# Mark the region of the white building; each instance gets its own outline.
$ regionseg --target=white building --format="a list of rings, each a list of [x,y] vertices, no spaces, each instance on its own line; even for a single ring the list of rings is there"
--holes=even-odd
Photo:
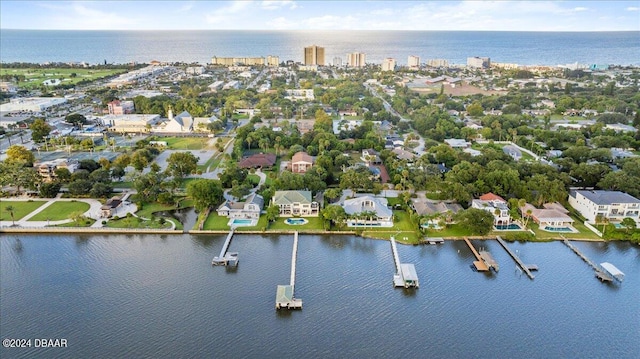
[[[286,93],[285,99],[294,100],[308,100],[306,101],[314,100],[315,98],[313,89],[288,89],[287,88]]]
[[[219,216],[227,217],[231,219],[235,218],[250,219],[258,219],[264,204],[264,200],[263,197],[254,193],[247,197],[244,201],[232,201],[226,200],[223,204],[218,207],[217,212]]]
[[[279,57],[274,55],[269,55],[266,57],[265,64],[266,66],[273,67],[278,67],[280,64]]]
[[[151,131],[152,127],[156,125],[160,122],[161,118],[159,114],[126,114],[124,115],[109,115],[102,117],[102,120],[105,125],[109,127],[109,132],[126,133],[147,133]]]
[[[386,198],[375,197],[366,195],[366,196],[353,198],[345,200],[342,206],[344,209],[346,214],[350,216],[347,220],[347,225],[350,227],[393,227],[393,212],[388,207]]]
[[[472,208],[480,209],[490,212],[494,217],[494,226],[507,225],[511,222],[511,218],[509,214],[509,209],[506,202],[503,198],[492,193],[488,193],[483,195],[478,199],[472,199]]]
[[[467,148],[471,146],[471,143],[466,141],[465,139],[445,139],[444,142],[447,143],[450,147],[455,148]]]
[[[215,92],[221,89],[224,84],[224,81],[215,81],[215,82],[208,86],[209,91],[214,92]]]
[[[382,67],[382,71],[394,71],[396,66],[396,60],[393,58],[386,58],[383,60]]]
[[[192,67],[187,67],[186,72],[187,74],[194,75],[200,75],[204,73],[205,72],[205,68],[202,66],[190,66]]]
[[[336,67],[341,67],[343,66],[343,62],[341,57],[337,57],[337,56],[333,58],[333,60],[332,65]]]
[[[638,223],[640,223],[639,212],[640,214],[640,200],[626,193],[618,191],[594,190],[571,190],[568,200],[569,204],[591,223],[595,223],[597,215],[601,215],[604,218],[614,222],[619,222],[628,217],[632,218]]]
[[[231,80],[233,81],[230,81],[223,86],[223,89],[238,89],[240,88],[240,84],[239,81],[235,80]]]
[[[491,65],[490,58],[488,57],[471,57],[467,58],[467,66],[473,68],[489,68]]]
[[[418,69],[420,65],[420,57],[415,55],[409,55],[408,58],[408,67],[412,69]]]
[[[133,101],[125,101],[115,100],[108,103],[108,111],[110,115],[117,115],[130,114],[134,113],[135,109],[135,105]]]
[[[426,64],[430,67],[449,67],[449,61],[444,59],[429,59]]]
[[[53,97],[30,97],[28,98],[19,98],[11,99],[9,103],[7,103],[0,105],[0,112],[16,112],[20,111],[29,112],[40,112],[44,111],[50,107],[56,106],[67,102],[67,98]]]

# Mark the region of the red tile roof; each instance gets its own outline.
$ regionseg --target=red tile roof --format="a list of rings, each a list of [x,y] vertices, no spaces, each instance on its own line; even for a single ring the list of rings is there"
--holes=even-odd
[[[479,198],[480,200],[489,201],[497,201],[495,200],[501,201],[505,203],[507,202],[506,200],[499,196],[490,192],[483,195]]]

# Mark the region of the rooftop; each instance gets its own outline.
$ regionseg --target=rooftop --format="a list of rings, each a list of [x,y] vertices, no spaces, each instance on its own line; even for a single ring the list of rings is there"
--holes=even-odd
[[[571,192],[571,196],[575,198],[578,193],[582,195],[586,198],[598,205],[608,205],[622,203],[636,203],[640,204],[640,200],[626,193],[618,191],[596,190],[576,190]]]

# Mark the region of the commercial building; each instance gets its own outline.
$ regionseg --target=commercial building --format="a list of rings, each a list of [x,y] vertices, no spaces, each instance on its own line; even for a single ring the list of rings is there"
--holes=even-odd
[[[355,52],[353,53],[347,54],[347,65],[350,67],[364,67],[365,65],[366,59],[366,55],[363,53]]]
[[[280,65],[279,56],[269,55],[266,58],[266,65],[272,67],[277,67]]]
[[[490,58],[488,57],[471,57],[467,58],[467,66],[473,68],[483,68],[485,69],[490,67],[491,65]]]
[[[628,217],[633,219],[637,222],[640,222],[640,200],[626,193],[618,191],[596,190],[572,190],[569,195],[568,202],[575,209],[585,218],[590,222],[595,223],[598,216],[613,222],[619,222]]]
[[[382,67],[381,71],[395,71],[396,61],[394,58],[387,58],[383,60]]]
[[[230,66],[239,65],[254,66],[258,66],[265,65],[265,57],[218,57],[214,56],[211,61],[212,65]]]
[[[407,66],[412,69],[416,69],[419,68],[420,64],[420,57],[415,55],[409,55],[408,58]]]
[[[27,98],[19,98],[11,99],[9,103],[5,103],[0,106],[0,112],[40,112],[44,111],[50,107],[56,106],[67,102],[67,98],[53,97],[31,97]]]
[[[133,101],[125,101],[115,100],[108,103],[108,113],[111,115],[115,115],[132,114],[135,110],[135,106]]]
[[[285,99],[294,100],[307,100],[307,101],[316,99],[315,98],[314,91],[313,89],[288,89],[287,88],[286,93]]]
[[[429,59],[426,64],[430,67],[449,67],[449,61],[444,59]]]
[[[333,62],[332,65],[336,67],[341,67],[343,66],[343,62],[341,57],[336,56],[336,57],[333,58]]]
[[[151,131],[152,127],[158,124],[161,120],[160,114],[127,114],[125,115],[108,115],[103,117],[102,120],[105,125],[109,127],[109,132],[126,133],[147,133]]]
[[[324,47],[317,46],[315,45],[304,48],[304,65],[312,65],[325,66],[325,51]]]

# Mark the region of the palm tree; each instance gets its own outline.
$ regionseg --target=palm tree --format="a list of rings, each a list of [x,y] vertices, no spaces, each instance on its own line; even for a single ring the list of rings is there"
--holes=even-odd
[[[12,219],[13,225],[15,225],[14,213],[15,209],[13,206],[9,205],[10,206],[5,207],[5,211],[9,213]]]

